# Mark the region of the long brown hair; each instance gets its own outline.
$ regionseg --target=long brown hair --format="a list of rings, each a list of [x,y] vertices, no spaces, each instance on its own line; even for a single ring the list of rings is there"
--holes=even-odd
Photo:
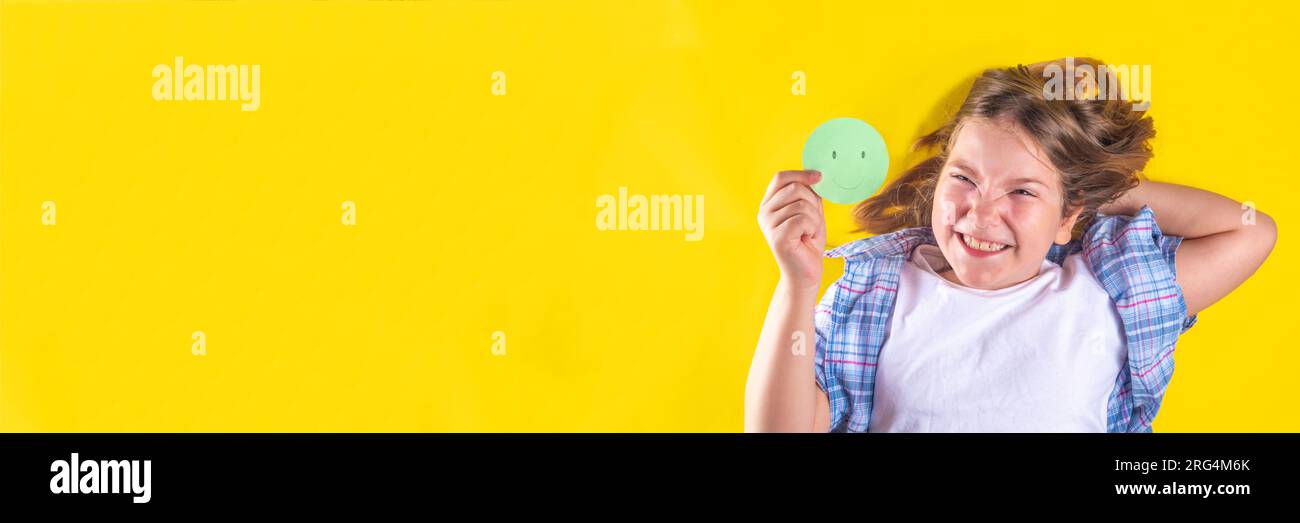
[[[954,138],[964,122],[971,118],[1006,119],[1017,125],[1041,147],[1060,176],[1063,192],[1062,217],[1081,208],[1072,236],[1077,239],[1093,219],[1099,207],[1115,200],[1138,185],[1140,173],[1153,154],[1149,141],[1155,134],[1153,122],[1144,110],[1134,109],[1132,101],[1095,92],[1070,100],[1049,98],[1044,94],[1048,80],[1043,73],[1050,64],[1066,69],[1066,60],[986,70],[976,79],[960,108],[942,127],[918,139],[913,146],[914,151],[936,151],[900,175],[876,195],[858,204],[853,213],[859,231],[881,234],[911,227],[929,226],[935,188]],[[1092,58],[1074,58],[1075,67],[1088,65],[1098,72],[1103,63]],[[1075,82],[1067,73],[1065,82]]]

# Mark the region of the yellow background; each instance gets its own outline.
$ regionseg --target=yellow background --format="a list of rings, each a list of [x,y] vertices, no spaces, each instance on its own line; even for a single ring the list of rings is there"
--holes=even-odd
[[[744,381],[777,271],[755,222],[758,201],[774,171],[799,167],[802,142],[816,124],[838,115],[866,119],[881,131],[891,150],[891,176],[910,161],[906,144],[934,126],[980,69],[1076,55],[1152,67],[1152,111],[1159,134],[1149,175],[1254,202],[1279,222],[1281,240],[1268,263],[1239,290],[1204,313],[1178,347],[1176,375],[1155,425],[1157,431],[1300,431],[1292,242],[1297,192],[1289,166],[1295,140],[1297,67],[1293,8],[1224,1],[1208,11],[1178,3],[1128,3],[1122,11],[1086,3],[800,2],[775,7],[766,2],[197,2],[193,3],[3,2],[0,34],[0,431],[741,431]],[[158,102],[151,99],[152,68],[179,55],[192,64],[261,64],[261,110],[241,113],[236,102]],[[705,239],[686,243],[681,232],[602,232],[595,229],[595,198],[624,186],[639,194],[705,194]],[[849,206],[827,205],[832,244],[850,241]],[[207,356],[191,355],[191,332],[207,333]],[[357,203],[357,226],[342,226],[340,204]],[[57,226],[41,225],[41,203],[57,203]],[[807,73],[807,96],[791,95],[792,72]],[[507,95],[491,96],[492,72],[507,73]],[[491,355],[493,331],[507,334],[506,356]],[[828,261],[827,282],[841,270]]]

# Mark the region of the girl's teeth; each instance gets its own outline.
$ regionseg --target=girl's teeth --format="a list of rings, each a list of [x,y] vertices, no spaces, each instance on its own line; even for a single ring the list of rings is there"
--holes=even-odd
[[[961,234],[962,239],[967,245],[976,250],[988,252],[996,252],[1005,249],[1008,245],[996,243],[975,240],[964,234]]]

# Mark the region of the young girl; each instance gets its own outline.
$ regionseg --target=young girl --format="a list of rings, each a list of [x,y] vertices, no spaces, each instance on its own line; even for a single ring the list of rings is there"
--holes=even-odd
[[[923,432],[1149,432],[1173,369],[1173,349],[1179,335],[1195,323],[1197,313],[1231,292],[1263,263],[1276,241],[1276,226],[1270,217],[1222,196],[1194,188],[1140,180],[1139,174],[1151,156],[1152,120],[1126,100],[1087,95],[1071,100],[1048,99],[1044,94],[1046,63],[987,71],[977,79],[956,115],[943,127],[919,140],[916,146],[936,151],[854,209],[859,229],[876,235],[823,253],[826,237],[821,199],[809,188],[821,178],[813,171],[784,171],[773,177],[757,216],[781,272],[746,383],[745,421],[746,431]],[[845,258],[844,273],[817,302],[824,256]],[[815,354],[809,355],[802,344],[815,336]],[[1099,61],[1078,60],[1097,69]]]

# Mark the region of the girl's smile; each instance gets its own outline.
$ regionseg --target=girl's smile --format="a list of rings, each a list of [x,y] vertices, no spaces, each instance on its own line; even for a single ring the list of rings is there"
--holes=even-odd
[[[974,257],[981,258],[992,257],[1011,249],[1012,245],[974,238],[954,230],[956,238],[962,246],[967,254]]]

